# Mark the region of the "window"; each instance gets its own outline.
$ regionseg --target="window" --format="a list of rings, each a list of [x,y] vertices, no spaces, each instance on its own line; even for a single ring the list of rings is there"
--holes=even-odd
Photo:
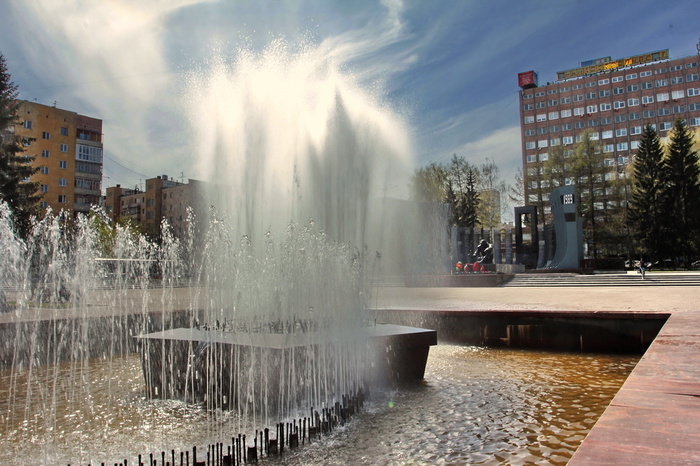
[[[611,104],[609,103],[601,103],[600,106],[600,111],[607,111],[611,110]]]
[[[595,141],[599,140],[599,133],[597,132],[593,132],[589,134],[590,140]]]
[[[657,112],[658,116],[663,116],[668,115],[670,114],[670,110],[667,108],[659,108]]]
[[[42,166],[40,169],[40,173],[43,174],[48,174],[49,172],[49,168],[45,166]]]
[[[50,151],[48,150],[42,150],[42,157],[45,158],[49,158],[50,156]]]
[[[597,97],[597,93],[595,92],[590,92],[586,93],[586,100],[590,100],[598,98]]]
[[[667,72],[668,71],[667,68],[661,68],[654,71],[655,74],[662,74]]]
[[[531,142],[526,142],[526,149],[535,149],[535,142]]]
[[[663,122],[658,126],[660,126],[659,130],[662,131],[667,131],[671,129],[672,127],[672,123],[670,122]]]
[[[597,119],[591,119],[586,123],[588,123],[588,127],[594,127],[599,125],[599,120]]]
[[[637,106],[641,103],[640,102],[639,98],[629,98],[627,104],[628,102],[628,106]]]
[[[59,168],[62,169],[67,169],[67,161],[61,160],[63,161],[59,161]]]
[[[548,106],[553,107],[558,105],[558,100],[556,99],[551,99],[549,100],[548,101]]]
[[[27,119],[24,123],[24,128],[27,129],[32,129],[32,121],[28,120]]]
[[[547,130],[548,131],[546,127],[541,127],[537,128],[537,134],[540,135],[547,134]]]
[[[690,62],[692,63],[687,63],[685,64],[685,68],[688,69],[699,66],[697,62]]]
[[[625,128],[619,128],[615,130],[615,136],[618,137],[627,136],[627,129]]]
[[[537,122],[541,122],[546,121],[546,114],[538,114],[536,120]]]
[[[606,153],[610,153],[614,151],[614,145],[612,144],[608,144],[604,145],[603,151]]]
[[[636,150],[639,146],[639,141],[632,141],[630,144],[630,149],[632,150]]]
[[[619,114],[621,115],[615,115],[614,121],[617,123],[625,122],[627,119],[627,115],[623,114]]]
[[[678,84],[683,83],[684,79],[683,76],[677,76],[671,78],[671,84]]]
[[[624,93],[624,88],[622,87],[618,87],[613,89],[613,95],[619,95]]]
[[[614,158],[608,158],[604,159],[604,166],[613,166],[614,164]]]
[[[614,76],[616,77],[612,77],[611,82],[614,83],[623,81],[623,77],[621,76]]]
[[[572,115],[572,110],[570,109],[566,109],[568,110],[562,110],[561,112],[561,116],[562,118],[571,117]]]
[[[549,120],[554,120],[559,118],[559,112],[549,112],[548,117]]]
[[[584,115],[584,109],[583,107],[573,108],[573,112],[575,116],[580,116]]]
[[[527,124],[534,123],[535,119],[534,116],[525,116],[524,119],[524,123]]]
[[[583,85],[581,84],[574,84],[576,85],[572,85],[571,89],[574,90],[582,89],[583,87]]]
[[[583,98],[583,94],[578,94],[573,96],[573,102],[578,102],[583,101],[584,97]]]
[[[652,96],[642,96],[642,104],[646,105],[654,102],[654,97]]]
[[[689,125],[692,126],[700,126],[700,117],[694,117],[696,118],[691,118],[689,121]]]
[[[577,129],[582,129],[586,126],[584,121],[576,121],[574,125],[574,128]]]
[[[638,75],[636,74],[638,73],[633,73],[625,76],[626,81],[627,80],[636,79]]]
[[[567,104],[571,103],[571,98],[569,97],[562,97],[560,100],[561,104]]]
[[[542,161],[547,161],[548,159],[548,153],[544,152],[544,153],[539,154],[539,159],[542,163]]]
[[[606,89],[599,91],[599,95],[601,98],[610,96],[611,93],[610,90]]]
[[[523,96],[523,100],[531,99],[533,96],[533,94],[524,94]]]
[[[683,90],[675,90],[677,91],[672,91],[672,97],[673,99],[677,99],[684,98],[685,96],[685,91]]]
[[[529,103],[527,103],[523,105],[523,110],[528,111],[528,110],[532,110],[534,108],[533,104]]]
[[[683,113],[685,113],[686,109],[685,105],[680,105],[678,106],[674,106],[673,109],[672,108],[674,114]]]
[[[657,94],[656,98],[658,102],[668,101],[669,99],[669,94],[667,93],[661,93]]]
[[[539,91],[535,93],[535,97],[541,97],[545,95],[545,92],[543,91]]]
[[[607,130],[602,132],[602,139],[609,139],[613,137],[613,131],[611,130]]]
[[[614,108],[616,109],[620,109],[625,107],[625,102],[623,101],[615,101],[613,104]]]
[[[651,76],[652,74],[651,70],[647,70],[649,71],[643,71],[639,73],[640,78],[643,77]]]
[[[561,144],[561,139],[557,138],[552,138],[554,139],[550,139],[550,146],[557,146]]]
[[[688,74],[686,77],[686,82],[692,82],[697,81],[699,80],[699,76],[698,73],[694,73],[692,74]]]
[[[637,84],[627,85],[627,92],[634,92],[638,90],[638,86]]]
[[[617,151],[623,151],[628,150],[628,142],[622,142],[617,144]]]
[[[68,145],[63,143],[61,144],[60,145],[60,152],[68,152]]]
[[[59,195],[58,198],[58,203],[66,203],[66,195]]]
[[[596,105],[589,105],[586,107],[587,113],[596,113],[598,110],[598,106]]]
[[[630,121],[637,120],[641,119],[641,114],[638,112],[633,112],[629,113],[629,119]]]
[[[586,88],[588,88],[596,86],[596,82],[594,81],[590,81],[592,82],[587,82],[585,85]]]
[[[42,138],[44,139],[48,139],[46,140],[50,139],[50,133],[48,132],[42,132]]]
[[[630,127],[630,134],[633,135],[637,135],[642,133],[642,127],[640,126],[633,126],[635,127]]]
[[[560,131],[560,127],[557,125],[552,125],[554,126],[550,126],[549,131],[551,133],[555,133]]]
[[[543,148],[548,147],[548,140],[539,140],[537,143],[537,147],[539,148]]]
[[[66,179],[64,178],[59,178],[59,186],[65,187],[67,184]]]
[[[44,184],[42,184],[40,189],[42,193],[43,192],[48,192],[49,188],[48,185]]]
[[[540,109],[545,108],[546,105],[545,102],[541,101],[543,102],[536,102],[535,107],[536,109]]]
[[[653,110],[648,110],[643,112],[643,118],[647,119],[652,118],[656,116],[656,112]]]
[[[611,117],[602,117],[600,120],[600,124],[603,125],[605,125],[612,124],[612,120],[613,121]]]
[[[658,79],[660,80],[656,80],[656,87],[663,87],[668,86],[668,79]]]
[[[673,72],[674,71],[679,71],[683,69],[682,65],[676,65],[669,67],[669,71]]]
[[[598,81],[598,85],[602,85],[609,84],[609,79],[601,79]]]
[[[557,93],[557,89],[551,89],[547,91],[547,95],[552,95]]]
[[[652,81],[648,81],[646,82],[642,82],[641,85],[641,89],[645,90],[654,88],[653,87],[653,83]]]
[[[535,130],[533,129],[529,129],[525,131],[525,135],[528,136],[534,136],[535,134]]]
[[[700,95],[700,88],[691,88],[687,90],[687,95],[690,96],[696,96]]]
[[[527,163],[530,163],[535,162],[535,155],[527,155],[526,158]]]
[[[566,87],[562,87],[559,91],[561,93],[567,92],[571,89],[567,86]]]
[[[562,129],[562,131],[568,131],[572,129],[572,124],[570,123],[566,123],[561,125]]]
[[[566,145],[573,144],[573,136],[564,136],[562,139],[563,144]]]
[[[60,130],[60,134],[63,136],[67,136],[68,134],[68,128],[66,127],[61,127]]]

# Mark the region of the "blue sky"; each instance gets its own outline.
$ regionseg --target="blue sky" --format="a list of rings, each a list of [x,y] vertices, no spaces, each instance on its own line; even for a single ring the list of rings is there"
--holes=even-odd
[[[537,70],[541,83],[554,80],[556,71],[577,67],[580,61],[609,56],[614,59],[668,48],[673,58],[695,54],[700,32],[697,1],[667,0],[416,0],[354,1],[250,0],[99,0],[0,0],[0,52],[4,55],[21,98],[104,119],[105,185],[136,186],[142,179],[160,174],[189,178],[200,178],[182,107],[184,77],[194,69],[206,69],[215,53],[234,54],[239,47],[262,51],[273,40],[283,38],[289,43],[304,42],[324,49],[363,86],[379,96],[405,120],[410,128],[415,167],[448,160],[455,153],[478,165],[493,157],[508,182],[521,164],[517,72]]]

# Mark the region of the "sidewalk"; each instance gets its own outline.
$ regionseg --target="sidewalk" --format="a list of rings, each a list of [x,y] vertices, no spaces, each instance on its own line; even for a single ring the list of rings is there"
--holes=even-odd
[[[659,334],[570,461],[569,465],[623,465],[700,464],[700,289],[696,287],[616,287],[557,288],[381,288],[374,298],[373,307],[393,309],[441,309],[470,311],[487,310],[530,310],[635,312],[644,313],[667,313],[671,315]]]

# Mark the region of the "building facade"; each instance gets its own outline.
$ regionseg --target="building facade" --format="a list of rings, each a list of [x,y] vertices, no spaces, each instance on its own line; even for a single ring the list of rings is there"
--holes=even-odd
[[[119,185],[107,188],[104,203],[106,213],[114,222],[127,220],[139,226],[143,232],[152,235],[160,235],[162,221],[166,220],[178,236],[184,235],[187,225],[188,208],[191,208],[196,215],[203,218],[206,213],[204,207],[204,183],[196,180],[190,180],[185,184],[172,179],[165,175],[147,179],[145,183],[145,190],[123,188]]]
[[[34,157],[32,164],[40,169],[30,180],[38,183],[42,195],[41,208],[49,207],[56,212],[63,210],[76,214],[88,212],[91,206],[100,204],[103,163],[102,120],[81,115],[75,112],[26,101],[21,101],[18,113],[20,124],[15,127],[15,134],[23,138],[26,154]]]
[[[604,165],[611,172],[623,173],[627,165],[631,163],[644,125],[653,124],[663,141],[677,118],[683,118],[691,128],[700,126],[700,86],[698,56],[670,59],[668,50],[654,52],[615,60],[608,57],[581,63],[581,67],[557,73],[557,80],[539,87],[536,73],[532,71],[519,74],[519,96],[525,203],[532,204],[536,203],[535,193],[547,188],[538,175],[554,147],[562,146],[565,154],[570,154],[584,131],[590,131],[590,139],[597,142],[604,153]],[[572,184],[573,180],[566,178],[566,184]]]

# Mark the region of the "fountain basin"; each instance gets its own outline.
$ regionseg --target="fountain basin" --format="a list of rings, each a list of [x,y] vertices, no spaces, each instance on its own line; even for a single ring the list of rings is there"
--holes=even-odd
[[[435,330],[389,324],[376,324],[345,334],[307,332],[291,333],[257,332],[236,332],[220,329],[177,328],[140,335],[136,337],[141,343],[142,364],[147,392],[151,397],[180,399],[219,408],[246,407],[253,410],[280,413],[290,404],[302,407],[313,404],[313,398],[333,398],[378,384],[393,384],[423,380],[430,346],[437,345],[437,334]],[[256,406],[248,406],[251,393],[265,393],[265,399]]]

